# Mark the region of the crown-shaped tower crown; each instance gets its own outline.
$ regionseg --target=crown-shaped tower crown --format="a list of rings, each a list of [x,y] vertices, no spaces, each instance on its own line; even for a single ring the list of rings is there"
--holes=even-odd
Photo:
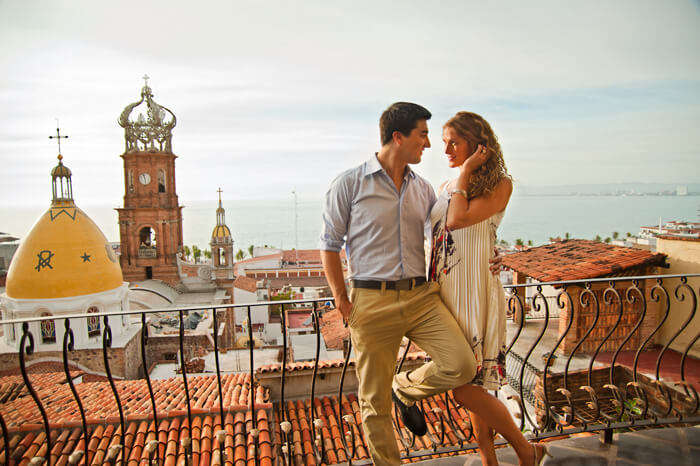
[[[172,111],[156,103],[153,99],[152,89],[148,85],[148,76],[144,76],[145,84],[141,91],[141,99],[125,107],[117,123],[125,129],[125,152],[157,152],[172,153],[172,130],[176,124],[176,117]]]

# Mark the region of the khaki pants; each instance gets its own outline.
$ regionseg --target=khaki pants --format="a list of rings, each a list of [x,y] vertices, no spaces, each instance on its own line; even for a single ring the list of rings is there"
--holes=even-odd
[[[391,393],[392,385],[398,397],[409,406],[417,401],[467,383],[473,379],[476,369],[474,356],[457,322],[440,299],[438,283],[429,282],[409,291],[360,289],[353,289],[351,295],[353,306],[348,322],[351,330],[351,337],[356,359],[356,370],[359,381],[358,397],[362,415],[364,433],[374,463],[379,466],[400,464],[400,455],[392,423],[392,406]],[[404,372],[394,377],[399,346],[405,335],[429,354],[432,361],[411,372],[409,377]]]

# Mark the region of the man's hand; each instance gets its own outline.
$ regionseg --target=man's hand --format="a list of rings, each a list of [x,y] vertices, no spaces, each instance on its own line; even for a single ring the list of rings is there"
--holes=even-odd
[[[497,276],[502,269],[502,256],[499,256],[498,249],[494,247],[494,256],[493,258],[489,260],[489,268],[492,274]]]
[[[347,327],[348,324],[348,320],[350,316],[352,308],[352,304],[347,297],[344,297],[336,301],[336,307],[340,312],[342,316],[344,322]]]

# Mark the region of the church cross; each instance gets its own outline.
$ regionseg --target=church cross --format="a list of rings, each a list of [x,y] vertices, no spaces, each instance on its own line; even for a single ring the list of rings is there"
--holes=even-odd
[[[64,135],[62,136],[60,133],[60,129],[58,126],[58,119],[56,119],[57,123],[56,134],[56,136],[49,136],[49,139],[57,139],[59,154],[61,153],[61,139],[66,139],[70,136]]]
[[[144,79],[145,85],[146,86],[148,86],[148,80],[151,78],[146,74],[145,74],[142,79]]]

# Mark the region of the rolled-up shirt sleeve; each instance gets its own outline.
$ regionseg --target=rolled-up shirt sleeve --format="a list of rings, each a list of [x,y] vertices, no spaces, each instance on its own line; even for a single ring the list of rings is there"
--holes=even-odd
[[[324,198],[322,218],[321,232],[319,244],[319,249],[329,251],[340,252],[345,243],[345,237],[347,232],[351,205],[348,184],[347,173],[345,176],[341,175],[332,182]]]

